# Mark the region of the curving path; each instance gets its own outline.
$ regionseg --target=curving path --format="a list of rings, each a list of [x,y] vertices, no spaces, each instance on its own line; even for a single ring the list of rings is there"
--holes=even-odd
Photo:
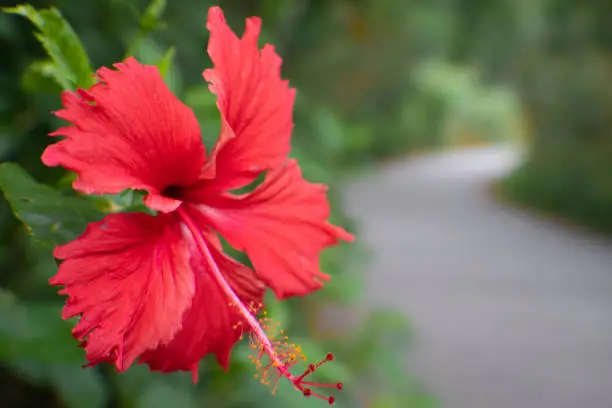
[[[497,203],[486,193],[490,181],[507,173],[517,162],[517,153],[510,148],[495,147],[464,150],[416,158],[383,166],[378,172],[349,184],[345,193],[345,202],[351,214],[361,222],[360,239],[373,250],[372,264],[368,269],[366,296],[369,304],[393,306],[404,311],[412,321],[417,337],[407,359],[411,369],[441,400],[445,408],[612,408],[612,244]]]

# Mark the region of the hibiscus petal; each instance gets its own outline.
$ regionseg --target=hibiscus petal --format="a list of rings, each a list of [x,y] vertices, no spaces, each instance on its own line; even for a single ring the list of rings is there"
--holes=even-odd
[[[267,173],[265,181],[250,194],[239,196],[224,194],[215,194],[209,190],[202,190],[192,193],[191,200],[202,203],[198,208],[202,216],[206,218],[209,224],[223,235],[232,246],[247,253],[257,273],[267,285],[273,289],[278,298],[307,294],[321,287],[321,281],[330,278],[319,269],[319,255],[324,248],[336,244],[341,240],[351,241],[354,237],[341,228],[327,222],[330,210],[326,195],[326,186],[309,183],[302,178],[299,168],[294,160],[289,160],[282,166]]]
[[[215,156],[216,177],[213,183],[217,188],[230,189],[241,187],[253,181],[261,171],[278,166],[285,160],[290,148],[290,138],[293,126],[292,118],[295,89],[288,88],[288,81],[283,81],[280,76],[281,58],[275,53],[273,45],[265,45],[261,51],[257,43],[260,31],[261,21],[257,16],[247,19],[245,33],[240,40],[227,25],[222,11],[217,7],[213,7],[209,10],[207,27],[211,33],[208,48],[208,52],[214,64],[214,68],[205,70],[203,74],[206,81],[210,82],[210,90],[217,95],[217,104],[221,113],[224,125],[213,156]]]
[[[156,67],[142,65],[130,57],[123,63],[114,64],[118,70],[102,68],[96,72],[100,81],[87,91],[79,89],[76,93],[66,91],[62,95],[63,108],[54,114],[74,125],[61,128],[50,135],[67,137],[65,139],[46,148],[41,160],[48,166],[60,165],[77,173],[78,177],[73,186],[81,192],[99,194],[114,194],[128,188],[147,190],[150,194],[144,201],[158,211],[171,211],[180,205],[180,201],[159,197],[168,186],[186,186],[197,180],[205,161],[205,151],[202,144],[198,121],[191,110],[179,101],[166,86]]]
[[[143,354],[139,362],[148,364],[152,370],[167,372],[180,370],[192,372],[195,381],[197,378],[199,361],[207,354],[214,353],[220,365],[224,368],[228,368],[231,350],[240,337],[245,326],[236,326],[243,320],[237,308],[229,305],[230,301],[213,277],[208,264],[201,256],[193,256],[191,264],[196,274],[196,291],[191,309],[183,316],[182,328],[171,342]],[[257,305],[262,301],[265,289],[264,285],[251,269],[226,256],[223,252],[216,236],[207,232],[205,239],[212,256],[227,282],[246,305]],[[191,246],[191,254],[199,254],[198,250],[192,241]]]
[[[180,328],[184,312],[190,307],[195,290],[195,278],[189,263],[189,244],[183,238],[178,218],[174,215],[152,216],[142,213],[121,213],[108,215],[101,221],[89,225],[83,235],[68,244],[57,247],[54,252],[55,258],[64,259],[57,274],[49,280],[51,284],[65,286],[60,293],[69,295],[62,315],[65,319],[76,316],[82,316],[73,331],[74,337],[84,342],[87,358],[92,365],[102,362],[113,362],[120,371],[127,369],[139,355],[148,350],[170,342]]]

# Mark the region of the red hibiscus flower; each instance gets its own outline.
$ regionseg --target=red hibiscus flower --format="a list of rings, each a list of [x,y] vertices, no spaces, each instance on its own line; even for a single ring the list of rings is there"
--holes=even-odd
[[[158,214],[154,216],[144,213],[119,213],[107,215],[102,221],[91,224],[79,238],[55,249],[54,256],[63,261],[51,284],[65,287],[59,292],[68,296],[62,317],[81,316],[72,334],[81,341],[90,365],[109,361],[121,372],[137,360],[161,372],[188,370],[197,382],[198,361],[211,352],[226,370],[232,346],[247,331],[258,351],[258,364],[267,376],[286,377],[305,395],[315,395],[310,387],[320,385],[303,380],[319,365],[313,364],[299,377],[288,370],[295,364],[299,350],[267,337],[264,320],[255,317],[267,285],[279,299],[307,294],[321,287],[329,277],[319,270],[319,253],[326,247],[354,237],[327,221],[330,211],[323,186],[305,182],[295,161],[289,159],[294,91],[280,77],[281,59],[269,44],[260,50],[257,43],[261,24],[260,18],[248,18],[244,37],[238,38],[226,24],[221,10],[214,6],[209,12],[207,27],[211,33],[208,51],[215,67],[204,72],[221,114],[222,128],[217,144],[207,156],[195,115],[168,90],[156,67],[139,64],[133,57],[115,65],[117,70],[102,68],[97,71],[97,83],[90,89],[62,94],[63,109],[54,114],[72,124],[51,134],[65,138],[47,148],[41,158],[48,167],[60,165],[78,174],[73,188],[88,194],[115,194],[127,189],[146,190],[145,204]],[[252,269],[225,255],[217,234],[222,235],[233,247],[246,253],[254,265]],[[251,183],[265,170],[265,181],[250,193],[237,195],[230,192]],[[268,365],[260,362],[266,354]]]

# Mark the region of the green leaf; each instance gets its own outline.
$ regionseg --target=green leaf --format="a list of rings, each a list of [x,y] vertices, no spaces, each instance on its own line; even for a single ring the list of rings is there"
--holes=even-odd
[[[390,394],[382,394],[371,397],[370,402],[370,408],[396,408],[400,406],[401,402],[399,396],[394,394]]]
[[[176,53],[174,47],[170,47],[162,57],[156,65],[157,66],[162,77],[165,78],[172,66],[173,62]]]
[[[66,90],[73,90],[77,87],[88,89],[93,83],[92,69],[87,55],[79,38],[72,28],[57,9],[53,7],[46,9],[37,10],[29,4],[4,9],[5,12],[23,16],[30,20],[40,31],[34,34],[41,43],[56,66],[55,79]]]
[[[207,149],[211,150],[216,143],[221,127],[219,117],[219,110],[216,104],[216,97],[205,85],[198,85],[187,89],[184,97],[184,101],[194,112],[199,121],[202,136],[202,140]]]
[[[127,189],[118,194],[110,195],[101,195],[87,198],[92,201],[98,210],[104,213],[131,212],[144,212],[152,215],[156,215],[153,211],[145,205],[143,200],[147,193],[145,191],[139,190]]]
[[[218,121],[219,114],[216,95],[211,92],[205,85],[198,85],[190,88],[185,92],[185,103],[199,114],[201,114],[207,117],[207,119],[217,119]]]
[[[326,250],[321,256],[321,264],[322,270],[333,277],[330,281],[325,283],[324,290],[320,291],[318,295],[335,302],[339,302],[348,304],[359,301],[362,297],[364,281],[362,277],[361,265],[365,265],[364,258],[364,254],[352,245],[343,245]]]
[[[351,355],[350,368],[357,372],[369,373],[375,378],[388,389],[396,390],[407,389],[412,386],[410,378],[406,375],[404,361],[398,357],[404,354],[411,338],[411,333],[405,317],[400,313],[390,309],[379,309],[374,311],[367,317],[354,337],[353,344],[347,346],[346,355]]]
[[[319,149],[329,157],[333,157],[341,152],[345,147],[345,137],[341,122],[337,119],[331,111],[327,109],[321,109],[313,113],[313,118],[315,130],[314,136],[318,137],[317,145]]]
[[[71,335],[72,325],[61,318],[61,304],[54,302],[19,302],[15,299],[5,299],[0,304],[0,359],[12,361],[22,359],[36,363],[57,364],[75,363],[79,365],[85,363],[83,350],[78,347],[78,343]]]
[[[302,148],[296,147],[290,152],[290,157],[297,159],[300,164],[304,178],[311,182],[318,183],[330,184],[336,175],[330,171],[329,167],[323,164],[321,161],[313,159],[309,152],[306,151]]]
[[[115,375],[112,381],[116,387],[120,401],[119,406],[136,408],[142,406],[153,407],[188,407],[192,406],[196,388],[192,382],[190,372],[178,372],[161,374],[150,371],[146,366],[133,364],[127,371]],[[168,403],[168,398],[177,398],[176,404]],[[199,379],[206,384],[206,377],[205,375]],[[114,371],[111,367],[109,371]],[[185,401],[184,405],[180,404]]]
[[[88,223],[102,219],[104,214],[95,209],[92,202],[81,198],[65,196],[49,187],[38,183],[18,165],[13,163],[2,163],[0,167],[0,188],[17,218],[21,220],[31,234],[38,240],[44,244],[54,246],[74,239],[82,233]]]
[[[29,359],[15,359],[9,362],[11,368],[20,374],[20,376],[25,377],[32,381],[44,386],[51,386],[60,398],[62,403],[61,406],[67,408],[101,408],[105,407],[107,398],[101,376],[96,370],[91,368],[85,369],[79,364],[51,364],[35,362]]]
[[[331,280],[331,281],[325,283],[324,291],[321,291],[321,295],[331,300],[348,304],[353,303],[361,299],[362,297],[364,282],[362,280],[350,275],[349,273],[343,272],[344,273],[335,274]]]
[[[104,406],[105,400],[103,385],[96,370],[81,368],[85,361],[83,350],[78,346],[78,342],[71,336],[71,324],[61,319],[61,304],[53,302],[21,302],[4,290],[0,295],[0,360],[8,362],[14,369],[43,384],[52,384],[59,394],[67,408],[100,408]]]
[[[140,26],[145,30],[150,31],[155,29],[159,27],[160,23],[160,18],[166,8],[167,2],[166,0],[152,0],[148,5],[143,14],[140,21]]]
[[[15,317],[11,315],[18,309],[18,300],[11,291],[0,287],[0,310],[3,312],[0,316],[0,336],[18,336],[21,330],[14,324]]]
[[[151,38],[147,37],[141,39],[138,44],[134,48],[131,55],[135,56],[138,60],[146,64],[157,66],[165,82],[171,91],[175,94],[180,94],[182,86],[182,78],[180,72],[176,67],[174,59],[175,51],[173,47],[164,52],[162,46]]]
[[[105,388],[100,373],[92,368],[84,368],[80,365],[56,365],[47,366],[49,379],[65,404],[67,408],[102,408],[106,406],[106,401]]]
[[[153,31],[164,26],[164,24],[160,19],[167,5],[167,0],[151,0],[139,20],[139,28],[135,37],[128,46],[125,56],[125,58],[135,55],[145,37]]]
[[[120,377],[115,377],[115,382],[121,403],[119,406],[134,407],[146,388],[157,376],[146,368],[144,365],[133,365],[130,369],[120,374]]]
[[[431,396],[424,393],[417,392],[401,393],[394,393],[384,392],[377,395],[371,396],[369,408],[395,408],[402,407],[425,408],[440,408],[439,402]]]
[[[157,380],[149,384],[148,386],[141,395],[136,404],[136,408],[166,408],[170,407],[193,408],[197,406],[194,396],[193,388],[173,386],[165,381],[161,380]]]
[[[403,395],[403,402],[400,406],[408,407],[429,408],[442,408],[441,400],[440,402],[437,397],[425,392],[414,392],[407,395]]]
[[[369,326],[374,333],[379,333],[379,339],[385,339],[387,346],[404,347],[411,341],[411,330],[406,317],[401,312],[385,308],[380,308],[372,312],[369,321]]]
[[[56,79],[58,71],[56,66],[52,60],[41,60],[34,62],[27,68],[22,77],[22,85],[25,90],[35,92],[43,92],[55,94],[59,93],[61,90],[61,86],[58,86],[58,82]]]
[[[271,336],[279,336],[279,330],[286,330],[290,325],[290,312],[287,303],[282,301],[279,301],[271,290],[268,290],[265,295],[264,301],[265,309],[264,309],[269,317],[273,319],[273,321],[278,323],[277,327],[270,328],[271,332],[267,333]]]

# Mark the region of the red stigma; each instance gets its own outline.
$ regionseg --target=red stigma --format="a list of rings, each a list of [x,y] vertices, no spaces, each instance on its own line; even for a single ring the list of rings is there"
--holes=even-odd
[[[326,396],[313,392],[310,387],[332,387],[340,390],[344,387],[341,382],[335,383],[334,384],[305,381],[305,378],[314,373],[321,366],[326,363],[334,360],[334,357],[332,353],[327,353],[326,358],[315,364],[309,364],[307,368],[300,376],[296,377],[289,373],[289,375],[285,375],[293,384],[298,390],[302,391],[303,395],[307,397],[313,396],[320,399],[327,400],[330,405],[334,403],[335,399],[333,396]]]

